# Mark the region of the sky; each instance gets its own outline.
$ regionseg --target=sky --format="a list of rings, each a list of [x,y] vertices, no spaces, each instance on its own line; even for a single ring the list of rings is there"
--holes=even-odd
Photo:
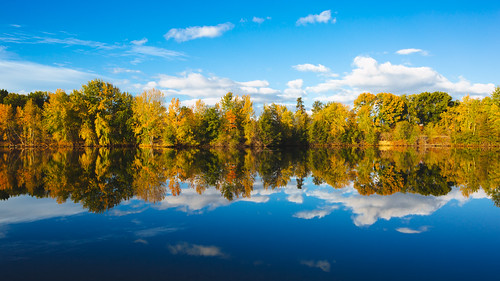
[[[192,105],[199,99],[214,105],[228,90],[238,95],[250,95],[257,107],[274,102],[294,107],[297,97],[303,97],[308,108],[315,100],[340,102],[350,105],[361,92],[404,94],[415,94],[426,91],[446,91],[458,100],[466,95],[481,97],[489,95],[500,82],[500,1],[303,1],[93,1],[17,1],[2,1],[0,24],[0,87],[10,92],[27,93],[35,90],[54,91],[59,88],[69,92],[96,78],[105,80],[134,95],[152,88],[163,90],[167,101],[177,96],[184,105]]]

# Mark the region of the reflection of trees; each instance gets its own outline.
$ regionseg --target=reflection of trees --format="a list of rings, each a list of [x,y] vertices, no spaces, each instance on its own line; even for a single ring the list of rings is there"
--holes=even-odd
[[[215,188],[228,200],[251,196],[256,179],[260,178],[264,189],[276,189],[295,182],[298,189],[302,188],[307,177],[311,175],[315,184],[326,183],[334,188],[341,188],[352,185],[361,195],[389,195],[399,192],[438,196],[448,194],[453,186],[458,186],[466,197],[481,189],[498,205],[500,205],[500,159],[497,152],[468,150],[446,150],[423,152],[413,150],[389,151],[380,151],[376,149],[298,150],[294,151],[248,150],[207,150],[141,149],[137,150],[99,149],[56,151],[29,150],[19,151],[0,151],[0,199],[25,194],[37,197],[53,197],[60,203],[69,200],[80,203],[92,212],[103,212],[134,196],[153,203],[160,202],[167,196],[181,195],[183,188],[191,188],[200,194],[210,188]]]

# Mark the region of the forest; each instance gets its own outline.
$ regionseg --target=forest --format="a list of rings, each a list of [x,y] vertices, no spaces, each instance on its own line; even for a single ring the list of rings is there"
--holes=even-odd
[[[307,146],[315,147],[392,145],[409,146],[417,145],[450,146],[500,146],[500,87],[496,87],[491,95],[482,99],[476,99],[466,96],[461,100],[455,100],[446,92],[426,92],[401,96],[389,93],[362,93],[355,100],[352,108],[341,103],[314,101],[311,112],[306,110],[302,98],[298,98],[295,108],[291,110],[284,105],[272,103],[263,107],[260,115],[256,116],[250,95],[239,96],[229,92],[214,106],[208,106],[200,100],[193,106],[183,106],[177,97],[167,103],[161,90],[146,90],[136,97],[103,80],[93,80],[68,94],[60,89],[54,93],[38,91],[23,95],[0,90],[0,142],[2,146],[31,147],[64,146],[81,147],[124,146],[205,147],[262,147]]]

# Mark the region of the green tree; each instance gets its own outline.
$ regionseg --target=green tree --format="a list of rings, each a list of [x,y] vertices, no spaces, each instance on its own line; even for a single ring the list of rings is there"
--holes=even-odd
[[[301,97],[300,96],[297,100],[296,110],[294,116],[294,126],[293,139],[295,140],[295,144],[306,145],[308,141],[308,130],[310,119],[306,111]]]
[[[441,114],[447,111],[449,107],[455,106],[453,100],[452,102],[452,97],[448,94],[444,92],[424,92],[417,95],[411,95],[404,98],[406,102],[407,108],[407,114],[406,118],[409,122],[414,123],[426,125],[429,123],[437,123],[441,118]]]
[[[12,107],[16,112],[17,108],[23,108],[27,102],[28,100],[28,96],[15,93],[8,93],[3,99],[3,104],[12,105]]]
[[[261,142],[265,146],[278,146],[282,144],[282,130],[280,117],[275,103],[270,106],[265,105],[262,113],[258,121],[259,134]]]
[[[4,89],[0,89],[0,104],[4,104],[3,103],[4,96],[5,98],[8,94],[8,91]]]
[[[117,144],[133,140],[133,133],[130,124],[130,120],[132,116],[132,107],[133,99],[131,95],[127,93],[121,93],[119,89],[111,84],[100,80],[93,80],[82,86],[81,91],[74,91],[71,97],[73,102],[77,109],[78,115],[82,122],[79,134],[81,138],[85,141],[86,145],[108,145]]]

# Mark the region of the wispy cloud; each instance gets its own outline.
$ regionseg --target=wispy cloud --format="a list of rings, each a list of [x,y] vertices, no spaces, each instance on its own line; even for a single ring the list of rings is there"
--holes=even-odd
[[[67,46],[80,46],[87,47],[103,51],[106,51],[106,54],[118,55],[147,56],[159,57],[167,59],[172,59],[186,56],[184,53],[153,46],[148,46],[144,45],[149,41],[145,38],[138,40],[134,40],[129,43],[117,43],[111,44],[89,40],[84,40],[72,37],[66,38],[61,38],[45,36],[7,34],[5,33],[0,36],[0,41],[9,43],[26,44],[57,44]],[[143,60],[137,61],[135,62],[138,63]]]
[[[142,244],[144,245],[148,245],[149,243],[149,242],[143,239],[137,239],[133,242],[136,243]]]
[[[297,26],[310,24],[319,23],[336,23],[336,18],[332,18],[331,11],[332,10],[326,10],[318,14],[311,14],[305,17],[299,18],[296,22]]]
[[[316,261],[312,260],[304,260],[300,261],[300,264],[310,267],[314,268],[318,268],[325,272],[330,272],[331,267],[330,263],[326,260],[320,260]]]
[[[328,72],[331,70],[325,66],[321,64],[316,65],[307,63],[305,64],[300,64],[292,66],[295,70],[303,72],[316,72],[323,73]]]
[[[168,31],[164,36],[167,40],[172,39],[178,42],[183,42],[192,40],[200,38],[211,38],[218,37],[230,30],[234,28],[234,24],[228,22],[226,23],[219,24],[215,26],[196,26],[184,28],[173,28]]]
[[[174,245],[168,245],[168,248],[171,253],[175,255],[180,254],[193,256],[212,257],[227,257],[228,255],[222,252],[221,248],[214,246],[208,246],[200,245],[185,243],[181,243]]]
[[[116,45],[111,45],[104,43],[96,41],[87,40],[83,40],[75,38],[62,38],[40,37],[36,36],[32,38],[35,39],[35,44],[60,44],[70,46],[85,46],[93,48],[109,50],[114,49],[120,48],[120,46]]]
[[[423,226],[417,229],[413,229],[405,227],[398,228],[395,230],[401,233],[408,234],[418,234],[424,232],[426,232],[429,228],[427,226]]]
[[[10,24],[11,27],[19,28],[23,27],[21,25],[17,24]]]
[[[267,20],[271,20],[271,17],[262,18],[258,17],[253,16],[255,17],[252,18],[252,22],[259,23],[257,24],[262,24],[263,22]]]
[[[154,227],[156,228],[152,228],[140,230],[135,232],[135,235],[142,238],[147,238],[152,237],[163,234],[170,233],[180,230],[180,228],[172,227]]]
[[[17,92],[28,92],[34,90],[40,90],[53,91],[58,88],[68,89],[80,87],[82,82],[98,77],[98,75],[65,67],[56,67],[25,61],[4,60],[0,58],[0,85],[10,91]]]
[[[428,52],[424,50],[420,49],[410,48],[406,49],[403,49],[396,51],[396,54],[403,55],[408,55],[417,53],[423,55],[423,56],[427,56],[428,54]]]
[[[145,37],[144,39],[131,41],[130,49],[126,52],[129,54],[139,55],[143,55],[159,57],[167,59],[172,59],[178,57],[183,57],[186,55],[182,53],[158,47],[144,45],[149,41]]]
[[[112,72],[116,74],[123,73],[141,73],[141,71],[137,70],[133,70],[124,68],[116,67],[117,68],[113,68]]]

